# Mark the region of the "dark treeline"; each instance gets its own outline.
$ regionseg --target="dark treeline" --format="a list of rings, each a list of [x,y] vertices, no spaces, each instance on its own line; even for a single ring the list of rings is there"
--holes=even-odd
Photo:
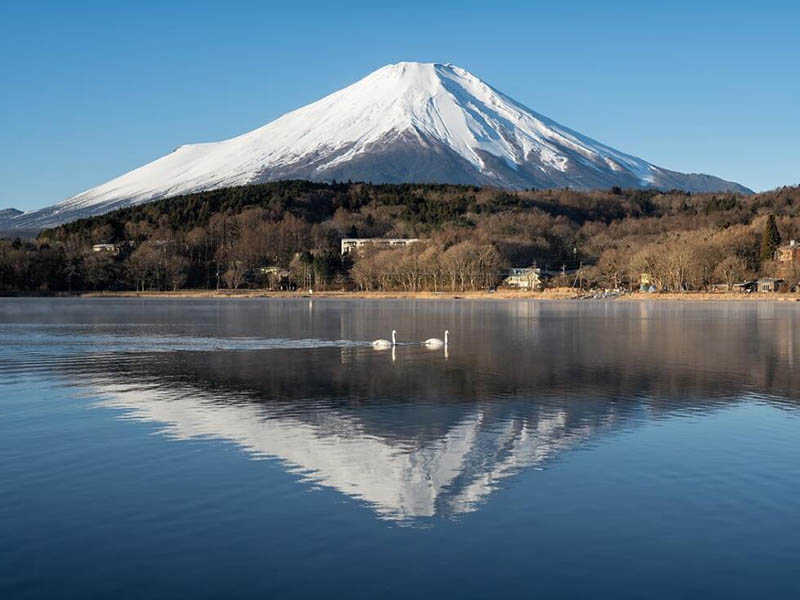
[[[382,185],[288,181],[217,190],[153,202],[78,221],[41,232],[35,241],[7,240],[0,242],[0,291],[173,290],[184,288],[302,287],[346,289],[460,290],[485,288],[500,283],[507,268],[536,265],[556,270],[582,265],[581,284],[608,287],[638,286],[641,273],[648,273],[663,289],[703,289],[713,283],[729,283],[753,276],[778,272],[772,254],[781,240],[800,238],[800,187],[789,187],[753,196],[615,189],[589,192],[551,190],[510,192],[495,189],[450,185]],[[347,237],[416,237],[423,241],[399,249],[367,252],[356,257],[340,256],[340,239]],[[110,251],[92,251],[93,244],[115,244]],[[796,282],[800,275],[782,273]]]

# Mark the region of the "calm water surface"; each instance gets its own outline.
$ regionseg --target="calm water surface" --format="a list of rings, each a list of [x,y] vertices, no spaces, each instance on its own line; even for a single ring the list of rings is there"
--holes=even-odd
[[[799,598],[800,580],[800,306],[781,303],[694,304],[690,303],[268,300],[4,299],[0,301],[0,598],[515,598]],[[450,349],[432,351],[412,342],[443,333],[451,331]],[[394,329],[402,343],[393,351],[374,351],[368,343]]]

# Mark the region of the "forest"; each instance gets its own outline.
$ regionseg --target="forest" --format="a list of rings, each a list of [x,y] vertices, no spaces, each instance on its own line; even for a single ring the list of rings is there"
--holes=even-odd
[[[566,189],[512,191],[456,185],[420,184],[383,185],[286,181],[217,190],[155,201],[44,230],[33,240],[9,239],[0,240],[0,293],[49,293],[109,290],[258,289],[417,290],[454,291],[483,289],[500,285],[510,267],[537,266],[581,275],[556,278],[549,285],[578,285],[597,288],[637,288],[644,272],[663,290],[703,290],[712,285],[779,273],[773,254],[780,243],[800,237],[800,187],[786,187],[755,195],[697,194],[675,191],[613,189],[587,192]],[[419,238],[420,242],[395,249],[375,250],[341,256],[341,238]],[[800,273],[780,271],[790,284],[798,284]],[[94,244],[108,244],[107,250],[94,251]]]

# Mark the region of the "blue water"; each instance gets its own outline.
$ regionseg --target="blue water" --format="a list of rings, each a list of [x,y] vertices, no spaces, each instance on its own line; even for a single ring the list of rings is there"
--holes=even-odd
[[[795,305],[590,302],[443,301],[0,299],[0,598],[428,598],[797,598],[800,519],[800,336]],[[368,343],[395,328],[402,343],[395,351],[374,351]],[[435,335],[452,332],[448,352],[428,350],[413,342]]]

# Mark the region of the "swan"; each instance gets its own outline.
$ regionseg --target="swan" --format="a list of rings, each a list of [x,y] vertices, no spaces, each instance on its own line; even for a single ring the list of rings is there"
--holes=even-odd
[[[396,330],[392,330],[391,334],[392,340],[390,341],[386,339],[377,339],[372,342],[372,347],[376,349],[387,349],[396,345]]]
[[[447,347],[448,343],[448,339],[449,331],[445,329],[444,334],[444,341],[438,338],[429,338],[422,343],[427,347],[433,349],[440,348],[443,346]]]

